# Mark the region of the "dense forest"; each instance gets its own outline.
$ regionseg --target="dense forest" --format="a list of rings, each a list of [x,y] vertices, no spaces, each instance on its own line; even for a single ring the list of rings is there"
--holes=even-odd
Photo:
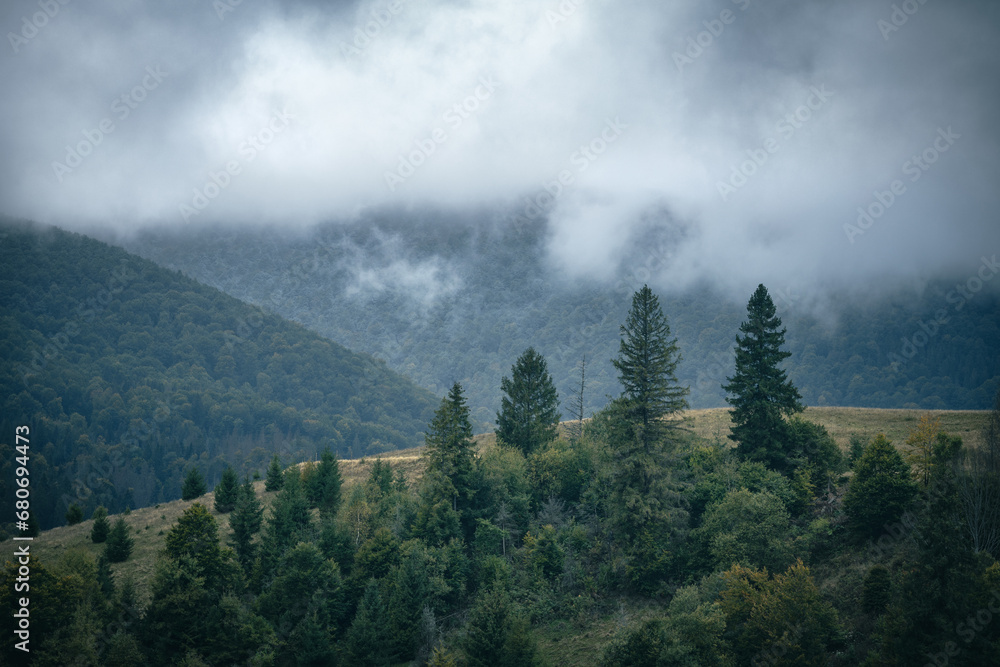
[[[55,229],[13,223],[4,225],[0,251],[0,395],[3,433],[12,433],[15,425],[29,422],[36,437],[32,470],[35,483],[52,491],[39,497],[34,509],[43,528],[59,524],[69,504],[76,501],[88,513],[101,504],[115,512],[177,498],[185,472],[196,464],[213,484],[229,461],[242,473],[264,468],[276,451],[292,461],[313,458],[327,445],[341,456],[357,456],[417,446],[434,407],[434,396],[371,357],[354,353],[297,325],[107,244]],[[0,496],[13,494],[12,456],[6,448],[0,461]]]
[[[129,559],[133,543],[126,517],[95,516],[90,536],[106,544],[97,560],[87,550],[69,549],[55,562],[35,565],[32,574],[32,629],[41,639],[33,664],[128,665],[562,665],[542,654],[538,628],[557,626],[588,633],[598,618],[616,617],[615,630],[583,662],[608,667],[686,665],[999,665],[1000,657],[1000,395],[986,424],[981,448],[970,449],[925,416],[903,443],[856,437],[844,454],[823,427],[802,419],[802,395],[786,371],[786,331],[763,284],[747,303],[745,318],[733,331],[738,346],[724,386],[734,423],[728,441],[699,439],[684,427],[688,388],[677,379],[681,349],[657,296],[646,286],[633,293],[611,361],[621,390],[582,428],[561,437],[555,427],[560,399],[544,356],[528,347],[502,377],[496,444],[476,450],[464,387],[454,382],[426,427],[422,477],[409,480],[378,458],[362,483],[344,486],[337,457],[327,448],[318,461],[283,469],[274,461],[264,481],[271,503],[266,512],[249,479],[241,484],[230,470],[215,488],[214,505],[194,501],[169,529],[149,580],[149,599],[137,595],[135,580],[115,575],[112,563]],[[17,567],[8,562],[0,594],[9,606]],[[190,498],[205,491],[204,482],[192,472]],[[230,530],[220,534],[217,516],[228,514]],[[5,658],[13,664],[22,657],[7,643]]]
[[[500,402],[500,379],[520,352],[531,345],[545,356],[560,394],[574,393],[584,358],[587,364],[586,415],[603,408],[618,389],[611,360],[631,293],[647,282],[658,289],[683,353],[677,377],[692,390],[688,400],[693,408],[725,406],[722,384],[733,361],[733,333],[741,318],[745,293],[733,298],[706,284],[681,290],[656,284],[663,268],[670,265],[677,232],[664,222],[635,237],[613,280],[565,280],[550,263],[546,251],[548,233],[544,218],[521,226],[488,211],[475,215],[411,210],[365,214],[296,234],[283,230],[212,227],[177,232],[150,230],[118,241],[130,250],[305,326],[352,349],[368,352],[440,396],[457,380],[466,388],[475,432],[491,432]],[[937,277],[926,284],[880,282],[870,288],[831,288],[826,294],[813,294],[794,282],[768,286],[788,329],[787,344],[796,361],[788,369],[807,405],[937,409],[987,409],[1000,382],[1000,283],[978,283],[978,292],[956,290],[975,274],[972,266],[967,274]]]

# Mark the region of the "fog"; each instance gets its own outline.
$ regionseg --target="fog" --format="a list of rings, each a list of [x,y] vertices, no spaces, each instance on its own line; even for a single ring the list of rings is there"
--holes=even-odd
[[[652,282],[681,287],[705,280],[744,294],[760,281],[782,289],[861,288],[975,269],[982,255],[1000,252],[997,122],[1000,7],[993,2],[684,0],[673,3],[388,1],[354,3],[183,1],[164,6],[135,2],[50,2],[6,2],[0,16],[7,37],[1,62],[0,212],[79,230],[110,229],[125,234],[152,227],[271,225],[298,231],[324,222],[358,220],[379,211],[464,210],[490,211],[467,224],[543,225],[552,273],[570,280],[611,280],[651,234],[660,248]],[[450,285],[446,267],[427,259],[372,273],[359,266],[357,290],[378,289],[388,283]]]

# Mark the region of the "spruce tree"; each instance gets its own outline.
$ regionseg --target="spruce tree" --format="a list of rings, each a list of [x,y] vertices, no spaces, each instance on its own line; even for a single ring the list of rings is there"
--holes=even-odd
[[[73,502],[68,508],[65,517],[67,524],[71,526],[80,523],[83,519],[83,512],[77,503]]]
[[[245,480],[244,484],[239,487],[236,503],[230,518],[230,527],[233,533],[231,543],[244,570],[248,571],[253,560],[254,551],[253,537],[261,529],[263,516],[263,508],[255,493],[252,482]]]
[[[662,420],[686,409],[689,389],[678,385],[675,372],[681,358],[675,338],[671,338],[669,326],[656,297],[645,284],[633,297],[631,308],[621,329],[621,339],[618,357],[611,361],[617,370],[624,391],[620,400],[626,419],[633,425],[644,447],[648,449],[660,438],[669,425]]]
[[[192,467],[188,472],[182,486],[182,500],[191,500],[200,496],[206,493],[207,489],[205,481],[197,467]]]
[[[314,471],[306,487],[307,496],[311,504],[319,508],[321,514],[325,517],[331,517],[335,515],[340,506],[342,480],[337,459],[328,445],[322,453],[320,462]]]
[[[510,667],[537,664],[537,648],[527,621],[517,614],[508,594],[499,585],[495,584],[489,590],[481,592],[470,612],[465,643],[465,650],[469,666],[474,667]]]
[[[98,506],[94,511],[92,515],[93,523],[91,531],[91,540],[95,543],[102,543],[106,541],[110,529],[110,525],[107,520],[107,509],[103,506]]]
[[[497,426],[496,436],[499,443],[518,448],[527,456],[555,439],[560,416],[558,409],[558,396],[544,358],[530,346],[518,359],[512,369],[512,378],[502,377],[501,388],[504,394],[496,420]]]
[[[110,531],[107,538],[107,542],[105,546],[104,555],[109,563],[117,563],[126,561],[131,554],[134,545],[134,541],[130,534],[128,526],[123,517],[119,516]]]
[[[426,447],[423,455],[426,468],[423,482],[421,507],[418,511],[418,527],[422,522],[421,516],[435,523],[442,518],[441,511],[447,509],[458,514],[463,526],[470,535],[473,518],[470,513],[473,490],[474,459],[472,437],[472,429],[469,419],[469,409],[466,404],[461,385],[456,382],[437,410],[425,437]]]
[[[791,354],[782,350],[786,330],[781,327],[781,321],[766,288],[760,284],[747,304],[748,318],[739,326],[743,336],[737,335],[735,373],[722,388],[727,392],[726,400],[733,408],[731,418],[733,423],[730,438],[738,443],[738,451],[743,458],[762,461],[778,471],[788,472],[788,436],[785,418],[803,410],[801,396],[778,365]]]
[[[239,481],[235,470],[228,464],[222,474],[221,481],[215,486],[214,493],[215,498],[214,503],[215,510],[220,513],[228,513],[232,511],[235,506],[238,497],[239,489]]]
[[[283,470],[281,464],[279,454],[274,454],[268,468],[266,473],[265,490],[269,492],[277,491],[281,489],[283,484]]]

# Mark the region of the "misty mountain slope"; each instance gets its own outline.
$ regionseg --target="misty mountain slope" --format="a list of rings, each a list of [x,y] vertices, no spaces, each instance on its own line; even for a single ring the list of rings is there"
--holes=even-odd
[[[69,502],[78,501],[87,513],[100,503],[118,511],[127,505],[142,506],[178,496],[185,469],[197,464],[211,483],[228,461],[242,473],[264,468],[274,452],[299,460],[311,458],[327,444],[342,455],[355,456],[419,445],[437,400],[429,393],[367,355],[354,353],[308,330],[150,262],[90,238],[50,228],[4,224],[0,255],[0,318],[0,346],[4,350],[0,386],[5,433],[13,433],[14,423],[32,426],[32,482],[53,490],[39,496],[34,507],[44,526],[60,520]],[[0,493],[10,492],[12,456],[4,456]]]
[[[691,387],[690,404],[695,408],[725,406],[721,385],[733,369],[732,349],[746,305],[706,285],[676,292],[658,283],[660,268],[668,264],[679,231],[661,223],[634,239],[613,280],[566,280],[550,264],[546,255],[547,231],[545,224],[515,226],[485,215],[475,219],[408,211],[367,215],[348,223],[329,224],[308,232],[288,233],[265,229],[205,228],[180,232],[148,231],[123,242],[133,251],[302,324],[349,347],[369,352],[438,394],[456,380],[464,384],[478,431],[491,430],[500,401],[500,381],[525,347],[533,346],[546,357],[560,395],[564,418],[569,418],[580,383],[580,361],[587,357],[585,410],[589,414],[620,391],[610,359],[617,354],[619,334],[633,291],[647,281],[657,291],[682,355],[678,379]],[[917,293],[910,287],[884,287],[865,293],[802,294],[786,285],[768,285],[787,330],[787,346],[793,355],[785,365],[807,404],[894,408],[988,408],[1000,375],[1000,279],[959,302],[954,283],[969,277],[940,276]],[[942,310],[946,321],[933,325]]]

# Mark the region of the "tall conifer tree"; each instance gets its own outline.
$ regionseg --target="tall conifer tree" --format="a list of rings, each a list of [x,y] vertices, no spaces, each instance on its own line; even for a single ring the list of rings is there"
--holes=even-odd
[[[502,377],[501,388],[504,394],[501,403],[502,409],[497,415],[497,439],[500,443],[518,448],[527,455],[555,439],[560,415],[558,411],[558,396],[544,358],[530,346],[518,359],[512,369],[512,378]]]
[[[625,322],[622,326],[619,356],[611,361],[619,373],[619,380],[623,386],[622,405],[627,418],[634,428],[640,428],[638,435],[644,447],[649,449],[668,425],[662,420],[686,409],[688,388],[678,386],[676,369],[681,357],[675,339],[670,337],[670,329],[656,296],[645,284],[633,297],[632,305]]]
[[[727,392],[726,401],[733,406],[732,415],[731,439],[738,443],[738,451],[746,459],[762,461],[778,471],[788,471],[789,439],[785,418],[803,410],[801,395],[778,365],[791,354],[782,350],[786,331],[776,313],[774,304],[765,287],[761,283],[750,298],[747,306],[748,318],[740,326],[741,335],[737,335],[735,373],[722,388]]]

